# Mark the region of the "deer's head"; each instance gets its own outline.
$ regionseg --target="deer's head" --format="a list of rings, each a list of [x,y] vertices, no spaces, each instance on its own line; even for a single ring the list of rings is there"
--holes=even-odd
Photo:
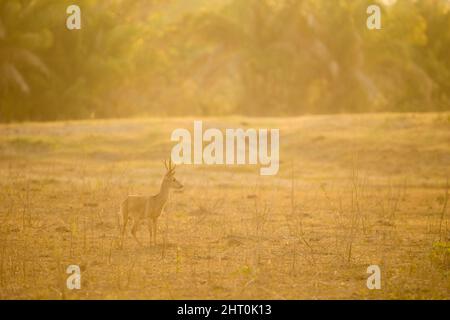
[[[182,189],[183,185],[174,177],[175,173],[175,165],[172,165],[172,162],[169,158],[169,161],[164,161],[164,164],[166,169],[166,173],[163,180],[163,185],[167,187],[168,188],[178,189]]]

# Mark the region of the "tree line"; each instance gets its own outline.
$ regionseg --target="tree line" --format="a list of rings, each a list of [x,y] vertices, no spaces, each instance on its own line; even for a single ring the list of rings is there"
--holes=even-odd
[[[358,0],[117,0],[106,1],[96,0],[62,1],[48,0],[3,0],[0,4],[0,121],[48,120],[142,116],[217,115],[240,114],[255,116],[285,116],[317,113],[435,111],[450,110],[450,2],[445,0],[398,1],[380,1],[382,29],[370,31],[366,26],[367,8],[374,1]],[[81,8],[82,29],[69,31],[66,26],[66,7],[75,3]]]

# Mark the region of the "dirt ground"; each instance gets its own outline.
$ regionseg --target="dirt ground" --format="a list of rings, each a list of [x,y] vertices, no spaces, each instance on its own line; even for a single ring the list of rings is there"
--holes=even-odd
[[[150,245],[145,225],[137,233],[145,246],[139,246],[129,234],[122,249],[118,246],[117,212],[121,201],[129,194],[154,194],[158,192],[164,169],[162,160],[168,157],[172,146],[170,135],[175,128],[192,129],[193,119],[145,119],[13,124],[0,126],[0,299],[358,299],[450,299],[450,242],[449,213],[446,207],[450,172],[450,113],[432,113],[428,114],[385,114],[318,116],[291,118],[253,118],[235,117],[203,119],[205,126],[220,128],[280,128],[280,172],[275,176],[260,176],[258,166],[178,166],[176,176],[185,186],[183,192],[172,192],[167,208],[159,220],[157,245]],[[70,290],[66,287],[67,267],[74,264],[81,267],[81,290]],[[369,265],[379,265],[381,272],[381,290],[369,290],[366,285]]]

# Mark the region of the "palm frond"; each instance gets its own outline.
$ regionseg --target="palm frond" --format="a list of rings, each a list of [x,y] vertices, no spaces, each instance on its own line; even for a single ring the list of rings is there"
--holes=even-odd
[[[6,36],[6,30],[3,24],[1,18],[0,21],[0,39],[4,39]]]
[[[9,63],[4,63],[2,67],[2,73],[4,77],[4,80],[6,83],[11,82],[9,83],[14,83],[23,93],[27,94],[30,92],[30,88],[28,84],[20,72],[13,64]]]
[[[14,54],[13,56],[16,61],[25,63],[35,68],[43,74],[47,76],[49,75],[49,70],[42,60],[35,54],[28,50],[20,48],[16,48],[18,49],[12,49],[14,50]]]

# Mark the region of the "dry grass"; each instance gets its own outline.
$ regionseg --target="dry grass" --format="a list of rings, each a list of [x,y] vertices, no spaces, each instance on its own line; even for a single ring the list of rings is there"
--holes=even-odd
[[[164,170],[161,162],[171,151],[170,132],[177,127],[192,128],[192,119],[171,119],[92,121],[43,124],[0,125],[0,298],[77,299],[113,298],[162,299],[226,299],[241,298],[257,299],[342,298],[449,299],[450,239],[448,223],[446,180],[450,175],[450,113],[439,114],[397,114],[324,116],[278,119],[212,118],[204,122],[213,127],[277,127],[281,129],[281,168],[277,177],[260,177],[257,167],[183,166],[177,170],[177,177],[185,186],[184,193],[174,193],[159,223],[158,245],[139,247],[129,235],[122,251],[117,245],[116,213],[120,202],[128,193],[156,193]],[[82,290],[65,289],[65,270],[69,264],[79,264],[82,270]],[[382,290],[366,289],[366,268],[372,264],[380,265],[382,273]],[[147,229],[143,227],[138,233],[144,243],[148,243]]]

